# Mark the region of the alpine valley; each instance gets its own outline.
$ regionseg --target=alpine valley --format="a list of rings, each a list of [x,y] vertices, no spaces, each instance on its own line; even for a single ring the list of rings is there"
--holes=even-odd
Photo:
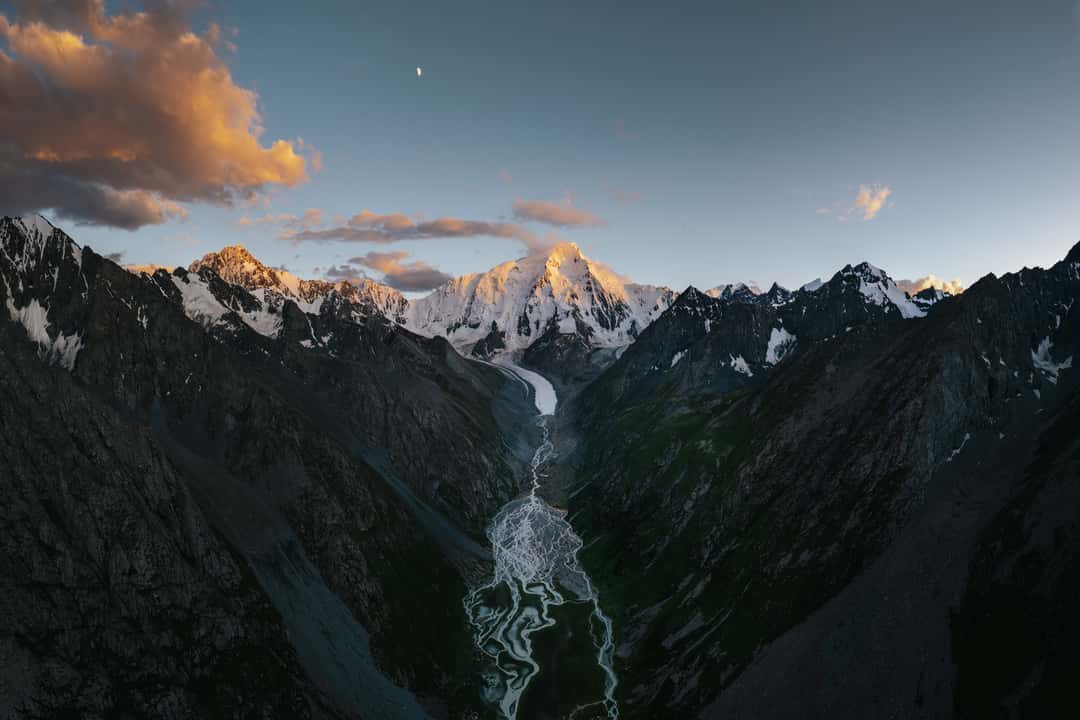
[[[267,266],[237,244],[178,268],[125,268],[85,247],[41,216],[0,218],[0,718],[252,717],[397,719],[984,718],[1080,717],[1080,370],[1080,244],[1054,266],[986,276],[956,296],[930,288],[909,296],[883,269],[859,261],[795,290],[736,282],[703,291],[636,285],[566,242],[449,282],[417,300],[376,282],[310,280]]]

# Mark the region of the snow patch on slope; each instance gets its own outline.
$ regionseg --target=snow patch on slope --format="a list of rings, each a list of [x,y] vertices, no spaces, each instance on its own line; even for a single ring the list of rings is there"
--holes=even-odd
[[[731,354],[731,366],[735,371],[745,375],[748,377],[753,377],[753,373],[748,364],[742,355],[736,356]]]
[[[774,365],[778,363],[787,353],[796,342],[796,337],[782,327],[778,327],[772,329],[768,343],[765,360],[767,364]]]
[[[1049,337],[1045,337],[1040,343],[1036,350],[1031,351],[1032,362],[1035,367],[1045,373],[1047,378],[1051,383],[1056,384],[1060,371],[1071,368],[1072,366],[1072,356],[1070,356],[1060,363],[1055,363],[1050,354],[1053,344]]]
[[[173,282],[182,295],[184,312],[189,318],[207,328],[221,325],[226,315],[234,313],[250,328],[261,335],[273,338],[279,334],[283,323],[282,315],[268,311],[269,304],[261,301],[257,310],[251,311],[230,308],[221,303],[213,294],[205,280],[195,273],[189,273],[186,278],[171,276]]]
[[[11,318],[23,326],[29,338],[41,347],[43,356],[51,362],[55,362],[69,371],[73,369],[82,344],[81,334],[66,335],[57,331],[55,338],[49,335],[48,308],[41,305],[37,299],[32,299],[24,308],[16,308],[11,298],[6,298],[6,305]]]

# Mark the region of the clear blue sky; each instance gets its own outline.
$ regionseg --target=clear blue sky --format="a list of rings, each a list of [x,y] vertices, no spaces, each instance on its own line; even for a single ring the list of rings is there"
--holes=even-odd
[[[184,203],[189,217],[129,231],[97,227],[71,228],[76,238],[101,252],[126,251],[125,261],[183,264],[222,245],[240,242],[269,263],[285,265],[302,275],[369,251],[402,250],[451,274],[482,270],[523,253],[513,240],[476,237],[410,240],[391,245],[339,242],[290,244],[270,225],[237,226],[240,217],[321,209],[327,218],[362,211],[493,221],[510,220],[515,199],[561,201],[567,195],[606,224],[556,232],[635,280],[683,288],[743,279],[794,286],[864,258],[904,279],[932,273],[970,283],[984,274],[1055,262],[1080,238],[1080,22],[1074,0],[997,2],[620,2],[395,2],[213,2],[192,16],[196,30],[212,22],[237,29],[236,52],[222,52],[237,85],[258,91],[264,143],[301,136],[323,154],[324,168],[304,184],[270,191],[271,208],[222,207],[200,202]],[[872,221],[853,205],[859,186],[892,191]]]

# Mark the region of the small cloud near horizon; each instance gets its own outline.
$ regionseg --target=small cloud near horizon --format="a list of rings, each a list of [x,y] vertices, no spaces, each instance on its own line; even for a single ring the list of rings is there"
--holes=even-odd
[[[815,210],[816,214],[835,217],[838,222],[846,222],[856,215],[861,215],[861,219],[865,222],[874,220],[883,208],[892,206],[892,203],[886,204],[893,191],[889,186],[877,184],[870,185],[860,184],[855,197],[851,204],[838,203],[829,207],[820,207]]]
[[[898,287],[912,295],[931,287],[956,295],[963,293],[966,289],[959,279],[955,279],[950,281],[939,278],[932,274],[912,280],[905,279],[896,281]]]

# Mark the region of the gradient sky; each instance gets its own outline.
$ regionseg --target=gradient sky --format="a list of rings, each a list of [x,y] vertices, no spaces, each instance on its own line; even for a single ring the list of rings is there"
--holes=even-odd
[[[744,280],[794,286],[865,258],[901,279],[933,274],[969,284],[984,274],[1054,263],[1080,236],[1080,7],[1074,0],[1013,2],[611,2],[394,2],[312,2],[285,7],[263,2],[215,2],[187,14],[196,33],[217,22],[237,47],[219,51],[237,86],[257,91],[263,144],[301,137],[322,155],[322,169],[292,187],[267,184],[255,206],[179,200],[188,217],[128,230],[57,223],[101,253],[124,252],[124,262],[182,264],[226,244],[243,243],[263,260],[306,276],[369,251],[403,251],[450,274],[480,271],[524,252],[514,239],[475,237],[423,239],[376,245],[356,242],[290,242],[274,224],[238,225],[240,219],[321,209],[325,223],[363,211],[509,223],[515,200],[569,201],[604,220],[600,227],[560,228],[530,225],[539,235],[551,230],[635,280],[680,288]],[[854,206],[859,187],[891,191],[876,214]],[[0,12],[16,23],[17,7],[0,1]],[[17,57],[0,36],[0,48]]]

